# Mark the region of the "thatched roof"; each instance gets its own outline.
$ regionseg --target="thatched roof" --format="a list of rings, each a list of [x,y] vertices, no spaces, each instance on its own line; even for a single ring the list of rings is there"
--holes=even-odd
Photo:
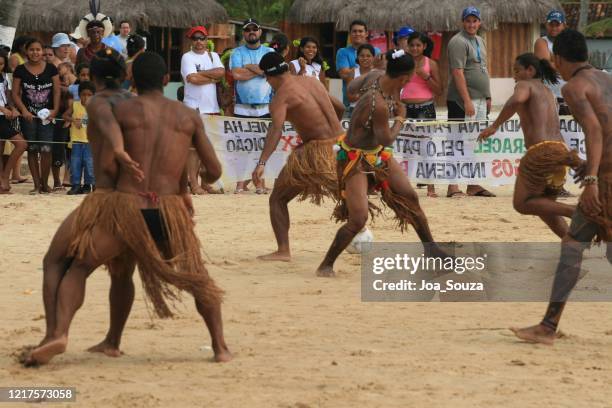
[[[547,13],[554,8],[561,10],[561,6],[558,0],[296,0],[289,12],[289,20],[300,23],[335,23],[338,30],[347,30],[351,21],[358,19],[365,20],[368,24],[369,28],[381,30],[395,30],[404,25],[408,24],[420,31],[456,31],[460,24],[460,15],[463,8],[472,5],[478,7],[482,13],[483,28],[488,29],[496,28],[499,23],[520,23],[543,22]]]
[[[100,12],[111,17],[116,25],[122,20],[128,20],[142,28],[153,26],[181,28],[186,28],[196,24],[220,23],[228,20],[228,15],[223,6],[213,0],[171,0],[167,1],[159,0],[101,0]],[[23,32],[32,31],[46,31],[53,32],[73,30],[84,16],[90,12],[87,0],[26,0],[18,24],[18,30]]]

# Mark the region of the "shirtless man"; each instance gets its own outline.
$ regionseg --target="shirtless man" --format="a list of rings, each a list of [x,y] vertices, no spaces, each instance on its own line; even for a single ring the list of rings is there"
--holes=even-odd
[[[132,96],[119,88],[125,74],[125,64],[120,54],[109,50],[100,53],[94,57],[91,68],[93,79],[98,91],[88,106],[89,115],[88,136],[92,152],[97,188],[93,194],[88,195],[77,209],[69,214],[58,229],[43,260],[43,297],[46,321],[46,334],[39,346],[50,341],[56,328],[57,290],[61,281],[76,255],[75,244],[88,245],[92,242],[87,240],[88,232],[96,221],[97,211],[104,202],[107,193],[113,190],[118,169],[114,159],[112,143],[117,144],[117,150],[123,150],[123,142],[120,129],[112,114],[112,106],[120,100]],[[127,320],[134,298],[134,287],[132,276],[135,266],[134,258],[127,251],[121,256],[111,260],[107,264],[111,280],[111,285],[109,298],[111,307],[109,332],[103,341],[88,350],[94,352],[102,352],[106,355],[116,357],[121,355],[119,348],[121,334]],[[126,155],[121,155],[122,163],[140,180],[144,176],[137,164]],[[111,166],[109,171],[103,171],[102,165]],[[108,138],[115,136],[112,141]]]
[[[341,188],[341,199],[334,214],[337,221],[348,221],[339,230],[317,272],[317,276],[334,276],[333,264],[342,251],[348,246],[353,238],[366,224],[369,209],[374,206],[368,202],[368,189],[375,188],[381,191],[382,201],[395,213],[397,221],[402,232],[411,223],[422,242],[426,243],[426,253],[433,255],[444,254],[433,241],[426,217],[419,204],[418,197],[400,166],[392,157],[392,148],[386,147],[392,145],[404,123],[406,111],[400,100],[400,91],[412,76],[415,65],[412,57],[401,50],[389,50],[386,55],[387,64],[386,72],[374,71],[349,83],[348,93],[354,93],[361,88],[365,92],[355,106],[346,138],[340,141],[337,157],[338,176]],[[393,115],[394,125],[389,129],[388,122]]]
[[[513,203],[515,210],[522,214],[539,216],[561,239],[565,236],[569,227],[563,217],[571,218],[576,206],[556,202],[556,197],[562,192],[568,165],[574,169],[582,163],[576,151],[569,151],[560,132],[560,124],[554,95],[543,82],[556,83],[556,72],[547,60],[539,59],[531,52],[517,56],[514,66],[514,77],[517,82],[514,93],[491,126],[480,133],[478,141],[483,141],[495,133],[500,126],[518,112],[523,130],[527,152],[521,161],[515,186]]]
[[[333,145],[343,132],[339,121],[345,109],[342,102],[329,95],[324,86],[316,79],[303,76],[294,76],[290,74],[288,65],[279,53],[267,53],[258,64],[275,93],[270,106],[272,121],[259,162],[252,175],[253,181],[257,186],[263,176],[266,162],[275,150],[280,140],[285,120],[290,121],[294,126],[303,144],[293,151],[275,182],[273,190],[269,200],[271,221],[278,247],[276,252],[258,257],[258,259],[270,261],[290,261],[288,202],[299,195],[299,201],[310,197],[313,203],[319,205],[324,197],[337,198],[337,185],[336,166]]]
[[[144,180],[136,182],[130,172],[120,171],[115,191],[107,194],[101,213],[91,231],[92,249],[88,246],[79,248],[79,256],[75,258],[59,286],[56,328],[50,341],[32,351],[28,362],[42,364],[66,350],[68,330],[75,313],[83,303],[86,279],[97,267],[122,254],[127,247],[136,257],[145,290],[158,315],[164,317],[173,316],[164,299],[177,300],[177,295],[169,285],[194,294],[198,312],[203,316],[212,338],[212,345],[216,361],[229,361],[231,356],[223,337],[220,303],[222,292],[208,275],[204,266],[199,242],[193,230],[193,225],[182,195],[186,194],[185,169],[189,148],[193,144],[207,170],[208,182],[214,182],[221,175],[221,166],[206,135],[199,115],[181,104],[164,98],[162,91],[167,70],[164,62],[157,54],[146,52],[137,58],[133,66],[135,83],[140,96],[123,102],[114,110],[124,136],[126,150],[141,166],[145,175]],[[115,149],[116,156],[124,153]]]
[[[588,64],[588,50],[584,36],[575,30],[567,29],[556,37],[553,49],[557,69],[567,83],[561,91],[573,115],[582,127],[585,134],[587,161],[581,172],[583,191],[576,209],[567,235],[563,238],[560,261],[556,271],[550,302],[544,317],[540,324],[522,329],[511,328],[518,338],[531,342],[552,345],[556,336],[557,327],[566,302],[578,279],[584,250],[595,240],[606,242],[608,259],[612,264],[612,246],[610,242],[612,238],[612,79],[609,74],[599,71]]]

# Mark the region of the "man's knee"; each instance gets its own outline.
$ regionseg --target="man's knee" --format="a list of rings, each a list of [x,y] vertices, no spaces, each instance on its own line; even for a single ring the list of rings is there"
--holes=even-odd
[[[367,222],[368,216],[368,212],[364,212],[366,213],[354,214],[349,215],[349,219],[347,225],[347,229],[348,227],[351,231],[356,233],[362,230],[365,226]]]

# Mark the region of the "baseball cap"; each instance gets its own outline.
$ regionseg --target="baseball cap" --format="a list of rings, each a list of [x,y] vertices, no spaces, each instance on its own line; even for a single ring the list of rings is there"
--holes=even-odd
[[[565,23],[565,14],[562,12],[557,10],[553,10],[548,13],[546,20],[549,23],[555,21],[561,23]]]
[[[52,48],[58,48],[64,45],[70,45],[72,44],[70,40],[68,35],[64,33],[56,33],[52,38]]]
[[[246,20],[245,20],[243,24],[243,29],[247,28],[250,25],[255,25],[259,30],[260,26],[260,25],[256,19],[250,18]]]
[[[415,30],[410,26],[402,26],[397,33],[397,37],[398,39],[401,38],[409,37],[411,34],[415,32]]]
[[[187,38],[192,38],[195,34],[199,32],[203,34],[204,36],[208,37],[208,33],[205,27],[203,26],[194,26],[196,27],[192,27],[187,33]]]
[[[473,6],[468,6],[470,7],[465,8],[462,13],[462,20],[464,20],[469,16],[473,16],[481,20],[481,17],[479,9]]]

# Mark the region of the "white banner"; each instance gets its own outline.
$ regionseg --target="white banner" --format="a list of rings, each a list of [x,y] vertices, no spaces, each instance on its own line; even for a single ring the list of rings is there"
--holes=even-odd
[[[450,122],[442,121],[405,124],[394,144],[394,157],[411,180],[436,184],[446,184],[450,183],[500,185],[513,184],[520,159],[526,151],[519,119],[511,119],[503,124],[495,135],[482,143],[477,142],[478,133],[488,126],[489,121],[471,122]],[[251,119],[202,115],[206,131],[223,165],[224,183],[250,179],[262,151],[270,121]],[[301,143],[291,123],[286,123],[278,148],[266,165],[265,178],[274,179],[282,168],[291,150]],[[586,158],[585,153],[584,136],[578,123],[572,117],[565,117],[560,120],[561,132],[570,149],[578,150],[582,158]],[[348,120],[342,122],[343,129],[348,129]]]

